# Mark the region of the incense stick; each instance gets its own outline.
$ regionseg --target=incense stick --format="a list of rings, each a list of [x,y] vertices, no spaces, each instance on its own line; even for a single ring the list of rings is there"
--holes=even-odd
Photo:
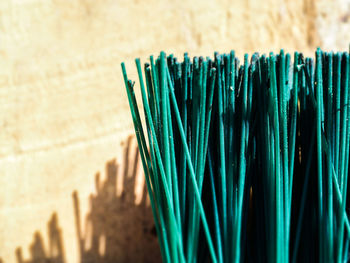
[[[124,79],[145,175],[161,251],[164,262],[280,262],[345,262],[349,258],[350,229],[347,200],[350,133],[349,54],[326,52],[317,49],[314,60],[295,51],[293,61],[291,55],[282,51],[278,54],[260,55],[255,52],[250,58],[246,53],[242,66],[232,50],[229,54],[214,53],[214,58],[195,57],[192,61],[186,53],[181,63],[172,55],[166,56],[163,51],[155,60],[152,55],[142,71],[140,59],[136,59],[146,127],[144,128],[134,92],[134,84],[128,79],[124,63],[122,67]]]

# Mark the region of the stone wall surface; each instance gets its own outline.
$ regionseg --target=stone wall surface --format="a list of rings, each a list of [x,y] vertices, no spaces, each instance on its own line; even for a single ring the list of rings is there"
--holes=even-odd
[[[180,56],[186,51],[191,55],[211,55],[215,51],[226,52],[234,48],[240,57],[244,53],[277,51],[281,48],[291,52],[297,50],[312,54],[317,46],[332,49],[347,50],[350,34],[350,14],[349,1],[313,0],[198,0],[194,1],[166,0],[1,0],[0,5],[0,255],[2,262],[70,262],[157,262],[160,258],[149,205],[143,186],[143,178],[137,154],[135,140],[129,136],[133,131],[128,105],[120,68],[120,63],[124,60],[131,77],[135,78],[134,57],[140,57],[144,60],[151,54],[157,55],[160,50]]]

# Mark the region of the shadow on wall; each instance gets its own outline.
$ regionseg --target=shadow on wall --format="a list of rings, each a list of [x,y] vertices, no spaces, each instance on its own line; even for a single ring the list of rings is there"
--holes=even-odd
[[[153,220],[145,185],[139,188],[140,196],[135,194],[138,185],[137,180],[140,170],[140,163],[137,149],[132,149],[132,144],[134,137],[130,136],[126,141],[121,168],[117,165],[116,160],[108,161],[106,165],[106,179],[101,183],[100,173],[96,173],[95,180],[96,193],[90,195],[90,210],[84,220],[84,229],[82,226],[78,192],[73,192],[73,200],[77,238],[80,258],[80,263],[138,262],[161,262],[160,252]],[[49,232],[49,247],[45,250],[43,239],[39,232],[35,232],[33,243],[29,246],[31,260],[23,260],[21,248],[16,249],[17,263],[66,263],[63,245],[63,235],[58,223],[58,217],[54,212],[48,224]],[[122,189],[120,194],[117,193],[118,185],[122,180]]]
[[[22,254],[21,248],[17,248],[16,251],[17,263],[44,263],[48,262],[53,263],[61,263],[65,262],[63,250],[62,236],[62,232],[58,225],[58,218],[55,212],[48,223],[49,248],[47,253],[45,249],[43,239],[40,233],[38,232],[35,233],[33,242],[29,247],[31,259],[29,260],[24,260]]]

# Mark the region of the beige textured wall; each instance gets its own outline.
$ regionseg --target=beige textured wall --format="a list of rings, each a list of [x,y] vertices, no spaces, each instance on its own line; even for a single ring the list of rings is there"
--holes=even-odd
[[[142,185],[142,174],[134,172],[135,141],[128,138],[132,128],[120,70],[120,62],[125,61],[131,76],[135,76],[133,58],[138,57],[144,58],[161,50],[181,56],[186,50],[192,55],[210,55],[215,51],[228,51],[233,48],[240,56],[245,52],[278,50],[283,47],[288,51],[298,50],[310,53],[318,46],[329,48],[347,49],[349,38],[349,1],[319,0],[245,0],[203,0],[191,1],[169,0],[0,0],[0,243],[0,256],[3,262],[43,262],[49,259],[53,262],[156,262],[159,256],[149,205],[142,195],[142,188],[133,185]]]

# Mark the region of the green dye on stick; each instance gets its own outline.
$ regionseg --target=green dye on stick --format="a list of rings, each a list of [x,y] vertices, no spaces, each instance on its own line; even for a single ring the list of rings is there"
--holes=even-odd
[[[314,60],[295,51],[293,63],[290,55],[282,50],[279,54],[262,55],[244,56],[244,62],[241,66],[233,51],[228,54],[214,54],[214,59],[198,57],[191,60],[186,53],[181,63],[173,55],[167,56],[163,51],[157,59],[150,57],[150,63],[144,65],[145,85],[140,60],[136,59],[146,126],[144,130],[134,91],[134,85],[128,78],[122,63],[123,74],[153,213],[162,256],[163,262],[347,262],[349,258],[350,228],[347,201],[350,134],[349,57],[348,53],[327,53],[317,49]]]

